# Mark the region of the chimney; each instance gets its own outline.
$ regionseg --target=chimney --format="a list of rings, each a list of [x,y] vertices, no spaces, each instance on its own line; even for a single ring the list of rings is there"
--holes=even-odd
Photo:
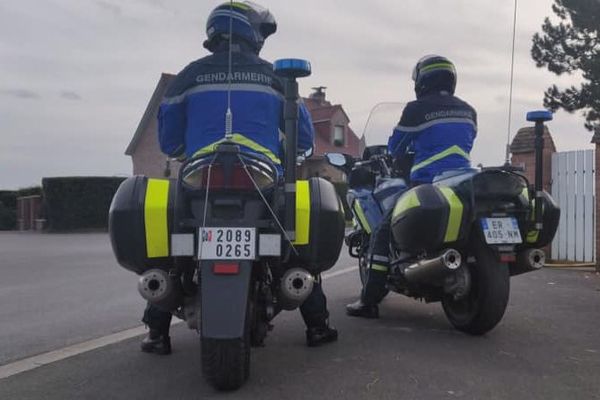
[[[315,91],[308,97],[313,100],[319,105],[329,105],[329,101],[326,101],[326,96],[325,91],[326,87],[322,86],[318,86],[320,87],[315,87],[311,88]]]

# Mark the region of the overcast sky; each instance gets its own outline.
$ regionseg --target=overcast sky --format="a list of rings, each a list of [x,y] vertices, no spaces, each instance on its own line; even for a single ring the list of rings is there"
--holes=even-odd
[[[37,184],[46,176],[99,175],[126,175],[132,172],[131,160],[124,153],[158,80],[161,72],[177,73],[191,61],[207,54],[202,47],[206,17],[219,1],[203,0],[21,0],[0,2],[0,190]],[[413,65],[423,54],[440,53],[454,61],[458,70],[458,95],[478,109],[480,130],[473,153],[474,162],[489,165],[502,163],[507,133],[510,58],[513,0],[301,0],[264,0],[260,3],[269,8],[279,23],[278,32],[268,40],[261,55],[268,60],[285,57],[307,58],[312,62],[313,75],[301,82],[302,95],[308,95],[312,86],[326,85],[329,100],[344,105],[356,133],[362,133],[370,108],[383,101],[409,101],[414,96],[410,76]],[[541,108],[544,89],[552,83],[576,82],[576,77],[557,78],[545,70],[537,69],[530,57],[531,37],[551,11],[551,0],[526,0],[519,3],[513,110],[513,133],[525,123],[525,111]],[[584,130],[582,117],[559,112],[550,126],[559,151],[590,148],[591,134]],[[379,140],[383,140],[390,132],[382,132]]]

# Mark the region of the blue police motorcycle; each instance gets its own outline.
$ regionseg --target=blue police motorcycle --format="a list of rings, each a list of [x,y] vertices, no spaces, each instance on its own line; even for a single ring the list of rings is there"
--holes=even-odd
[[[370,258],[369,244],[372,232],[386,215],[391,217],[390,259],[391,263],[386,286],[388,290],[428,302],[441,302],[447,318],[456,329],[472,335],[482,335],[494,328],[501,320],[508,304],[510,289],[510,277],[542,268],[545,261],[544,247],[550,243],[556,232],[560,215],[560,209],[549,194],[542,189],[542,157],[544,121],[551,119],[550,112],[530,112],[527,119],[536,123],[536,172],[535,185],[531,185],[518,169],[510,166],[477,169],[473,168],[448,171],[437,177],[432,184],[424,184],[411,188],[407,178],[412,164],[410,154],[394,163],[385,146],[371,146],[366,148],[360,160],[341,153],[329,153],[326,157],[329,163],[345,173],[348,185],[347,203],[353,214],[355,227],[345,238],[350,255],[358,259],[361,282],[365,284]],[[369,122],[378,120],[370,116]]]
[[[312,292],[316,276],[334,265],[343,244],[344,228],[343,210],[333,184],[321,178],[296,181],[298,105],[299,99],[297,78],[310,74],[310,64],[301,60],[285,59],[275,63],[275,71],[286,80],[284,113],[286,140],[285,176],[279,176],[275,165],[266,158],[245,151],[225,135],[225,140],[211,152],[192,157],[181,165],[177,179],[154,179],[143,176],[130,177],[122,183],[113,199],[109,216],[109,230],[114,253],[121,266],[139,275],[138,291],[145,300],[185,321],[188,327],[199,333],[202,357],[202,373],[211,385],[220,390],[238,389],[249,378],[251,346],[262,346],[276,316],[282,311],[299,308]]]

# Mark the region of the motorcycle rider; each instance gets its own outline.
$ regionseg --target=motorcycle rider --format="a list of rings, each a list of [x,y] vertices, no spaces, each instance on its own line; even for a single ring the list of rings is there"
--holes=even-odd
[[[267,9],[250,2],[222,3],[214,9],[208,18],[206,27],[207,39],[203,46],[213,54],[193,62],[177,75],[168,90],[159,110],[159,142],[162,151],[170,157],[182,159],[213,151],[216,145],[224,140],[228,93],[230,88],[233,119],[233,135],[230,140],[239,145],[244,151],[253,153],[271,161],[282,174],[283,135],[281,131],[283,102],[283,82],[273,71],[272,65],[258,56],[266,38],[275,33],[277,26],[275,19]],[[337,330],[329,326],[327,304],[318,276],[312,293],[299,309],[306,325],[306,340],[308,346],[316,346],[337,340]],[[172,314],[148,303],[142,320],[150,329],[149,335],[143,340],[141,347],[143,351],[164,354],[172,352],[168,333]],[[300,152],[306,152],[313,147],[314,131],[310,114],[302,103],[299,112],[298,135],[298,147]],[[229,76],[230,38],[232,63]]]
[[[432,182],[435,176],[447,170],[471,167],[469,155],[477,132],[477,124],[476,111],[468,104],[454,95],[456,84],[456,70],[454,64],[446,58],[438,55],[427,55],[419,60],[414,68],[412,75],[415,85],[416,100],[408,103],[404,109],[400,120],[388,142],[388,150],[397,161],[409,151],[414,153],[414,160],[410,173],[411,186]],[[379,318],[378,304],[385,296],[387,292],[385,285],[390,264],[389,253],[391,215],[392,209],[383,218],[381,223],[373,233],[370,244],[371,254],[366,283],[363,288],[360,299],[346,307],[347,315],[369,318]]]

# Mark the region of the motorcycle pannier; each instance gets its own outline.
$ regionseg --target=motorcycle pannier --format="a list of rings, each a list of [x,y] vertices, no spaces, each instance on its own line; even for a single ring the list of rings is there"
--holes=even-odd
[[[460,199],[452,188],[445,186],[436,186],[429,184],[423,184],[408,191],[399,198],[393,210],[391,225],[394,240],[399,249],[410,251],[431,251],[440,250],[452,243],[461,241],[466,238],[468,227],[468,216],[467,203]]]
[[[325,179],[314,177],[306,181],[298,181],[296,187],[296,206],[297,210],[296,221],[296,237],[295,246],[299,253],[299,265],[313,273],[319,273],[327,270],[335,264],[339,256],[344,237],[345,225],[343,206],[333,184]]]
[[[173,265],[173,259],[169,257],[169,241],[172,224],[175,182],[165,179],[152,179],[142,176],[135,176],[127,179],[120,186],[112,200],[109,213],[109,231],[112,247],[118,262],[125,268],[139,274],[149,269],[159,267],[167,269]]]

